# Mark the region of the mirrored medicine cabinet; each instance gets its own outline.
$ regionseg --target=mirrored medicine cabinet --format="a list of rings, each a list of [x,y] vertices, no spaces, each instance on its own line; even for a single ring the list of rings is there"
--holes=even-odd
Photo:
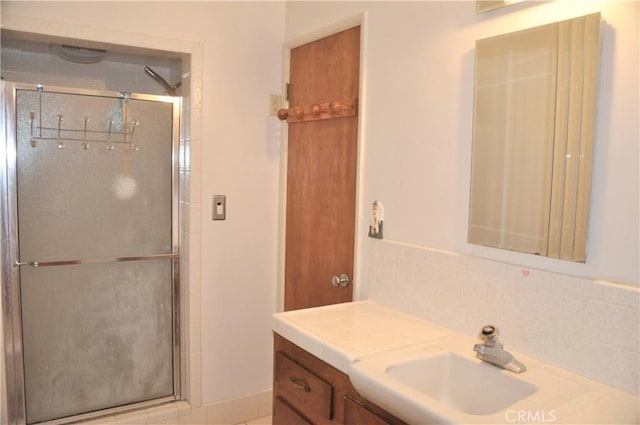
[[[476,14],[480,14],[492,11],[501,8],[523,1],[524,0],[476,0]]]
[[[586,247],[589,209],[599,53],[600,13],[477,41],[475,52],[475,70],[473,138],[468,237],[469,243],[581,262],[586,261]]]

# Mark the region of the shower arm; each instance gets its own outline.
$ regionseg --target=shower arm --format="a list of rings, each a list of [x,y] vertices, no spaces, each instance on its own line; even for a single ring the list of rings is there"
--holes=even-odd
[[[156,72],[148,66],[145,66],[144,69],[145,73],[146,73],[157,82],[164,87],[167,92],[170,96],[176,96],[176,89],[178,88],[183,84],[179,81],[174,87],[170,86],[166,80]]]

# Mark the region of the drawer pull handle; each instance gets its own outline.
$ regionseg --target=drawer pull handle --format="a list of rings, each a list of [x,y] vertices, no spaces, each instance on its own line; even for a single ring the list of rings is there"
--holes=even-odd
[[[291,375],[290,379],[291,383],[296,387],[305,391],[306,392],[310,392],[311,390],[310,386],[307,383],[304,379],[299,379]]]

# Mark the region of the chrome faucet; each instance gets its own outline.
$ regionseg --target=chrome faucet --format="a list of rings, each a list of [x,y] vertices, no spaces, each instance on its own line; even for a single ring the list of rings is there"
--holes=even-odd
[[[498,328],[492,325],[486,325],[479,332],[478,337],[482,343],[475,344],[473,349],[476,353],[476,357],[484,361],[495,365],[507,370],[518,373],[526,372],[526,366],[514,358],[512,354],[503,349],[503,345],[498,339],[499,333]]]

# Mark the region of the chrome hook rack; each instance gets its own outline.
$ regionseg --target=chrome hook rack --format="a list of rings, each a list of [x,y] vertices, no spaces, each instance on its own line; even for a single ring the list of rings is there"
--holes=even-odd
[[[56,116],[57,125],[54,127],[48,127],[41,125],[41,117],[34,112],[29,112],[30,126],[30,145],[33,149],[39,146],[40,142],[55,141],[59,149],[63,149],[67,147],[67,142],[79,142],[84,150],[88,150],[92,143],[105,143],[108,151],[115,150],[115,145],[120,144],[132,151],[136,152],[140,150],[140,147],[134,143],[135,128],[139,125],[139,121],[134,120],[129,123],[130,131],[127,131],[127,126],[125,126],[125,131],[113,131],[114,120],[107,120],[108,130],[90,130],[87,124],[91,121],[87,115],[83,119],[83,129],[63,128],[63,122],[65,118],[61,113]],[[39,123],[35,123],[37,117]]]
[[[92,131],[88,125],[90,121],[89,115],[84,115],[82,128],[63,128],[64,115],[60,114],[56,115],[57,124],[54,128],[43,125],[43,86],[38,84],[38,112],[29,111],[30,127],[30,146],[34,148],[38,147],[41,141],[55,141],[59,149],[67,148],[66,142],[78,142],[84,150],[88,150],[92,143],[105,143],[107,151],[114,151],[115,145],[120,144],[126,149],[136,152],[141,148],[134,144],[134,132],[140,121],[134,120],[128,121],[128,105],[129,93],[124,93],[122,99],[122,118],[116,121],[109,119],[104,123],[108,126],[108,130],[97,129]],[[114,131],[114,128],[121,128],[123,131]]]

